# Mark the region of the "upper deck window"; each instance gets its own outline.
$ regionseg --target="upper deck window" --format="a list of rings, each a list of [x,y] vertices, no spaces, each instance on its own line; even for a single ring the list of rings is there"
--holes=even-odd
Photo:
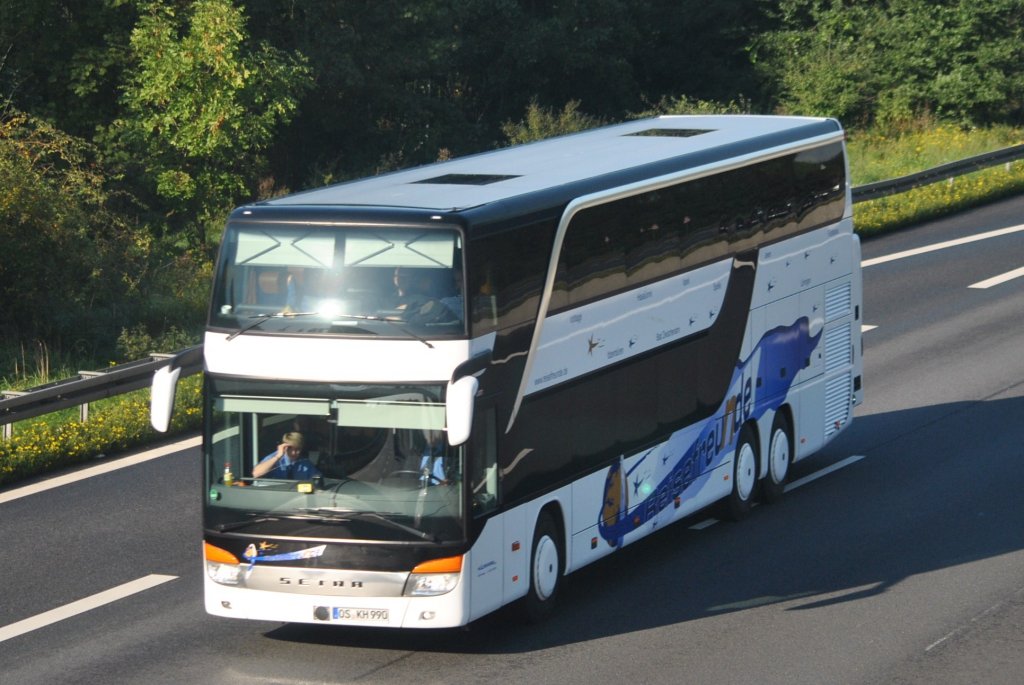
[[[210,317],[210,327],[234,331],[285,334],[373,335],[430,338],[463,336],[465,329],[461,235],[456,230],[419,227],[331,227],[237,222],[228,226],[220,256]]]

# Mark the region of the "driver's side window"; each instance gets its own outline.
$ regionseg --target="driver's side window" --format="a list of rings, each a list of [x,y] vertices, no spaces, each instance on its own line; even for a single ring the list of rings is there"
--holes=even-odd
[[[488,513],[496,508],[498,503],[497,432],[496,410],[492,407],[479,407],[475,414],[471,442],[471,453],[470,460],[472,513],[477,516]]]

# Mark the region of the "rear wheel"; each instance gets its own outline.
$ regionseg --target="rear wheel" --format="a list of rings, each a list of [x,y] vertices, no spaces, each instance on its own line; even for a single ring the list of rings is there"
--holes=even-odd
[[[737,521],[747,516],[751,508],[758,482],[758,464],[759,458],[754,431],[747,423],[741,430],[738,438],[733,460],[732,489],[727,500],[727,514],[730,519]]]
[[[762,492],[765,502],[774,503],[781,499],[788,479],[790,466],[792,462],[793,452],[790,423],[785,413],[780,411],[776,414],[770,434],[767,473],[762,483]]]
[[[562,583],[564,563],[564,551],[561,533],[552,515],[545,510],[538,519],[533,540],[530,565],[530,583],[523,605],[526,618],[531,622],[538,622],[548,617],[554,608]]]

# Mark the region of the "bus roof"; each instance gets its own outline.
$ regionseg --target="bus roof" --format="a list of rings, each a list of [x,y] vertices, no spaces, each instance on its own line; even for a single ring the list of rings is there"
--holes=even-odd
[[[840,134],[841,128],[836,120],[815,118],[744,115],[719,115],[711,116],[665,116],[632,121],[339,184],[258,203],[263,206],[341,206],[390,207],[444,211],[458,211],[568,185],[589,185],[603,177],[612,178],[633,169],[624,182],[751,155],[794,144],[807,139]]]

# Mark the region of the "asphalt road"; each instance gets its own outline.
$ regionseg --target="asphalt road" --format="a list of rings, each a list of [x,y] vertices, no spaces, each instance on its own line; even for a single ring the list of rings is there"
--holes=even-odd
[[[0,494],[0,683],[483,683],[681,682],[686,683],[1020,683],[1024,675],[1024,275],[985,288],[972,286],[1024,267],[1024,229],[884,261],[877,259],[1024,224],[1024,197],[864,243],[865,324],[865,402],[851,428],[820,454],[795,466],[795,486],[778,505],[759,507],[741,524],[717,523],[703,515],[663,531],[571,576],[558,613],[544,625],[525,627],[503,610],[463,630],[417,633],[237,621],[206,616],[201,603],[199,454],[195,447],[15,499],[14,488]]]

